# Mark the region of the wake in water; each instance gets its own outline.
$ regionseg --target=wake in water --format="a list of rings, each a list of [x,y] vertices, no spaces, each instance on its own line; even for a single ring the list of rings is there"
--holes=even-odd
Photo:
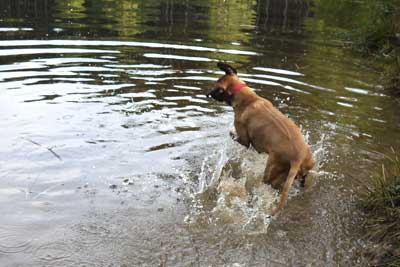
[[[247,149],[226,137],[224,142],[220,145],[209,155],[203,160],[198,181],[189,197],[191,202],[189,212],[185,220],[188,225],[194,227],[201,227],[226,225],[230,225],[249,234],[257,234],[266,232],[271,221],[270,212],[279,198],[279,192],[263,182],[264,171],[268,157],[268,154],[259,154],[253,149]],[[320,140],[311,146],[316,165],[313,171],[310,175],[312,180],[317,177],[323,161],[325,157],[324,140],[324,135]],[[295,195],[299,194],[300,190],[297,182],[291,189],[289,198]],[[310,135],[306,134],[304,138],[308,141]]]

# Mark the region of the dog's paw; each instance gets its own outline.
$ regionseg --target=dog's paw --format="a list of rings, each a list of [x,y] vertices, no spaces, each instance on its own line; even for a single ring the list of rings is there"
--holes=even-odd
[[[233,129],[231,129],[229,133],[230,137],[235,141],[239,140],[238,139],[238,136],[235,130]]]
[[[270,212],[270,216],[272,217],[276,217],[278,214],[279,216],[280,210],[279,208],[275,208]]]

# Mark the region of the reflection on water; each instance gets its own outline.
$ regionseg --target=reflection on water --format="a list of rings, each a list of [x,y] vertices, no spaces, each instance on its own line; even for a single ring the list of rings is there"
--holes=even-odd
[[[357,232],[357,214],[352,205],[352,188],[354,181],[362,181],[374,166],[374,161],[391,146],[398,146],[399,125],[397,103],[377,84],[378,74],[366,67],[366,62],[334,45],[327,37],[333,28],[323,29],[323,19],[307,1],[173,1],[49,0],[43,1],[5,0],[0,2],[0,124],[2,131],[0,142],[0,212],[5,215],[0,219],[0,255],[3,266],[152,266],[259,266],[267,263],[271,266],[311,266],[364,265],[364,259],[359,256],[364,244]],[[228,133],[233,124],[232,109],[204,97],[220,74],[215,65],[218,60],[228,61],[238,67],[239,75],[259,94],[267,98],[302,127],[318,162],[309,190],[303,191],[295,187],[286,209],[276,221],[268,217],[268,210],[277,198],[277,192],[260,182],[267,157],[244,149],[230,140]]]
[[[265,31],[271,34],[282,33],[286,33],[299,34],[304,31],[304,19],[312,15],[310,8],[310,2],[302,0],[298,1],[289,1],[269,0],[264,1],[257,1],[257,7],[256,25],[259,30]]]

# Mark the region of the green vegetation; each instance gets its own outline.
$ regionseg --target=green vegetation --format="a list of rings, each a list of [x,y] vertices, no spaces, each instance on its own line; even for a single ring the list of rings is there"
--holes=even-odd
[[[371,0],[366,0],[366,13],[363,20],[360,21],[359,28],[353,31],[353,35],[356,37],[355,42],[357,48],[369,53],[378,53],[387,54],[392,52],[394,48],[392,40],[395,36],[395,34],[400,32],[399,16],[400,9],[399,2],[395,0],[385,0],[381,1]]]
[[[397,33],[400,33],[400,0],[366,0],[362,1],[346,0],[334,1],[336,0],[315,0],[315,9],[317,17],[322,17],[325,27],[336,27],[335,31],[337,35],[354,49],[360,51],[367,53],[389,53],[394,50],[393,39]]]
[[[315,10],[316,16],[321,18],[321,23],[324,29],[334,34],[333,38],[341,40],[344,46],[349,47],[355,51],[372,57],[371,59],[378,59],[383,62],[382,71],[383,83],[387,88],[394,89],[396,94],[400,94],[400,35],[400,0],[365,0],[361,1],[347,0],[315,0]]]
[[[360,205],[367,215],[366,226],[367,235],[372,240],[376,242],[381,249],[374,248],[374,252],[371,252],[371,256],[374,260],[372,266],[377,266],[400,267],[400,159],[393,151],[393,156],[387,156],[386,161],[382,166],[381,172],[374,175],[370,181],[365,187],[360,203]]]

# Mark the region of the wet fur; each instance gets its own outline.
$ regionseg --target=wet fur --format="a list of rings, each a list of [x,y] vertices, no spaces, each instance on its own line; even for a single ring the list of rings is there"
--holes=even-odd
[[[264,182],[270,184],[276,189],[281,189],[281,196],[277,207],[272,213],[273,216],[285,206],[290,188],[295,178],[298,177],[301,179],[301,184],[304,184],[305,178],[314,165],[311,151],[299,129],[292,120],[287,117],[274,107],[270,101],[257,95],[253,90],[246,86],[234,94],[233,98],[226,102],[232,106],[235,114],[234,123],[236,134],[231,133],[235,140],[246,147],[253,146],[257,152],[269,154],[264,174]],[[229,90],[236,84],[243,83],[237,75],[237,71],[230,65],[223,63],[218,63],[218,67],[226,73],[217,82],[215,88]]]

